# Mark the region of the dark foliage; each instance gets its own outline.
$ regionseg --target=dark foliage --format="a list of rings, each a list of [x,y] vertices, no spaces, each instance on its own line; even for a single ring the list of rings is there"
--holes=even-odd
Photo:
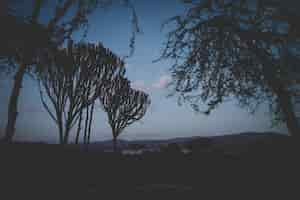
[[[282,1],[251,1],[247,0],[227,1],[203,0],[205,1],[186,1],[190,7],[185,15],[173,17],[168,23],[175,24],[175,29],[169,32],[162,57],[164,60],[169,58],[175,61],[171,69],[173,81],[174,94],[179,94],[179,100],[187,100],[197,112],[202,110],[198,107],[201,102],[207,105],[207,109],[202,112],[208,114],[220,104],[225,101],[236,98],[240,105],[254,111],[261,102],[268,102],[275,119],[285,121],[292,135],[297,135],[299,128],[299,124],[296,119],[292,103],[294,97],[300,94],[294,89],[299,83],[299,51],[300,28],[297,22],[299,15],[292,6],[300,6],[296,1],[280,2]]]

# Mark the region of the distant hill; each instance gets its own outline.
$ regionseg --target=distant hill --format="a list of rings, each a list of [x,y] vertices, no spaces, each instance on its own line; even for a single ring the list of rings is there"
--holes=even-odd
[[[210,143],[210,147],[214,149],[236,148],[243,149],[247,150],[247,146],[254,144],[263,143],[267,143],[286,140],[289,136],[282,134],[270,132],[259,133],[255,132],[246,132],[242,133],[227,135],[207,137],[196,136],[192,137],[182,137],[163,140],[125,140],[121,139],[117,141],[119,149],[127,149],[136,146],[145,150],[150,149],[159,149],[161,146],[171,144],[177,144],[183,146],[193,143],[197,143],[199,141],[206,141]],[[94,142],[89,145],[89,150],[95,151],[106,150],[112,150],[113,143],[112,140],[108,140],[104,141],[100,141]]]
[[[252,151],[269,150],[273,150],[275,149],[281,151],[283,144],[285,149],[292,141],[290,136],[283,134],[269,132],[261,133],[256,133],[246,132],[248,133],[232,134],[234,135],[217,136],[212,138],[212,149],[224,152],[237,154],[240,153],[246,153]]]
[[[121,139],[117,141],[119,150],[130,150],[155,151],[159,151],[163,146],[165,147],[171,144],[176,144],[184,148],[192,149],[192,151],[198,151],[223,152],[231,154],[247,153],[250,149],[254,149],[256,152],[260,148],[269,149],[271,143],[273,148],[276,144],[281,145],[286,141],[290,141],[290,137],[287,135],[277,133],[269,132],[258,133],[256,132],[246,132],[242,133],[235,134],[218,136],[206,137],[197,136],[191,137],[181,137],[163,140],[125,140]],[[112,151],[113,147],[113,143],[112,140],[106,140],[104,141],[100,141],[94,142],[88,145],[89,152],[90,151],[96,152],[101,151]],[[42,145],[47,144],[42,142],[24,142],[18,141],[14,144],[25,144],[38,145]],[[82,144],[78,145],[72,144],[67,146],[70,148],[78,149],[78,147],[84,150],[86,146]]]

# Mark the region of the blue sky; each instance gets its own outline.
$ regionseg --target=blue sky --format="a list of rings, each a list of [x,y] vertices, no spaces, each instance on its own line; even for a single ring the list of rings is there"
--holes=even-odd
[[[274,128],[270,128],[271,125],[267,107],[263,105],[260,107],[256,114],[252,115],[245,110],[240,109],[235,102],[227,102],[217,108],[211,115],[207,116],[195,113],[188,105],[178,106],[176,98],[166,98],[168,90],[165,86],[171,80],[168,71],[171,65],[172,61],[152,62],[159,57],[163,47],[167,30],[161,32],[161,24],[167,19],[184,11],[183,6],[174,0],[135,0],[134,3],[139,19],[139,23],[143,33],[137,36],[135,53],[132,57],[126,60],[127,76],[132,82],[132,86],[145,91],[150,94],[152,103],[146,115],[141,121],[136,123],[125,129],[120,138],[133,140],[134,139],[159,139],[176,137],[199,136],[208,136],[235,133],[249,131],[268,131],[270,130],[287,133],[286,127],[282,126]],[[24,140],[31,140],[55,142],[58,139],[57,128],[41,105],[36,83],[26,76],[24,83],[19,106],[20,112],[17,122],[17,138]],[[129,52],[129,40],[131,32],[130,15],[130,10],[122,6],[115,5],[112,9],[98,10],[90,16],[90,27],[86,40],[90,42],[101,42],[107,47],[120,56],[126,56]],[[111,138],[111,132],[107,123],[105,114],[98,105],[95,112],[95,119],[93,125],[93,129],[92,140],[102,140]],[[4,130],[6,121],[7,103],[12,82],[9,78],[1,78],[0,83],[0,131]]]

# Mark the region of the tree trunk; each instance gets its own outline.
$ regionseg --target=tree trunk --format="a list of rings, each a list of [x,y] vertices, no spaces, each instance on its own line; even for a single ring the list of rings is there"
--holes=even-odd
[[[293,107],[291,96],[288,91],[286,91],[283,89],[279,89],[277,95],[279,101],[279,105],[282,110],[288,130],[290,135],[293,136],[299,137],[300,126]]]
[[[113,139],[113,150],[116,154],[117,150],[117,137],[114,136]]]
[[[88,134],[87,143],[89,144],[90,143],[91,129],[93,119],[94,105],[96,103],[93,103],[91,107],[89,121]]]
[[[291,101],[292,99],[290,94],[284,87],[280,80],[276,78],[276,72],[273,67],[274,63],[273,62],[269,60],[269,57],[267,53],[256,47],[250,43],[248,43],[252,49],[258,57],[263,63],[263,65],[262,72],[267,82],[267,84],[273,91],[278,98],[279,102],[280,109],[281,109],[284,115],[285,121],[290,135],[294,136],[299,137],[299,134],[300,126],[298,121]],[[283,57],[284,61],[283,59],[280,64],[285,67],[287,67],[285,57]],[[286,51],[287,49],[287,45],[285,50]]]
[[[71,129],[69,121],[66,125],[65,131],[64,135],[63,144],[68,144],[69,134]]]
[[[81,108],[79,115],[79,119],[77,132],[75,142],[75,144],[78,144],[79,142],[79,138],[81,129],[82,115],[82,110]]]
[[[14,79],[14,83],[11,95],[9,100],[8,111],[7,126],[6,124],[5,139],[4,137],[5,142],[10,143],[12,142],[15,132],[15,128],[17,115],[18,114],[17,110],[18,102],[22,85],[23,78],[26,70],[26,64],[22,63],[21,63],[17,72]]]
[[[87,144],[87,133],[88,129],[89,115],[89,106],[87,106],[86,109],[86,114],[85,118],[86,116],[85,120],[84,135],[84,140],[83,138],[84,144]]]
[[[67,136],[68,132],[67,134],[68,131],[68,128],[66,128],[64,133],[63,140],[62,144],[64,145],[68,143],[68,139]]]
[[[62,121],[59,120],[58,124],[59,130],[59,143],[62,144],[63,144],[63,126]]]

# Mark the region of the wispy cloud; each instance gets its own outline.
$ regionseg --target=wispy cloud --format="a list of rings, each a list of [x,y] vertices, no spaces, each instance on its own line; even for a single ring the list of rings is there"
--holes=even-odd
[[[172,80],[171,76],[169,75],[162,75],[156,82],[152,84],[152,87],[156,89],[164,89],[169,85]]]
[[[147,84],[144,80],[136,80],[131,83],[131,87],[135,89],[144,91],[148,92],[152,92],[156,90],[161,90],[167,88],[167,87],[170,83],[172,80],[171,76],[169,75],[161,75],[155,82],[151,84]]]

